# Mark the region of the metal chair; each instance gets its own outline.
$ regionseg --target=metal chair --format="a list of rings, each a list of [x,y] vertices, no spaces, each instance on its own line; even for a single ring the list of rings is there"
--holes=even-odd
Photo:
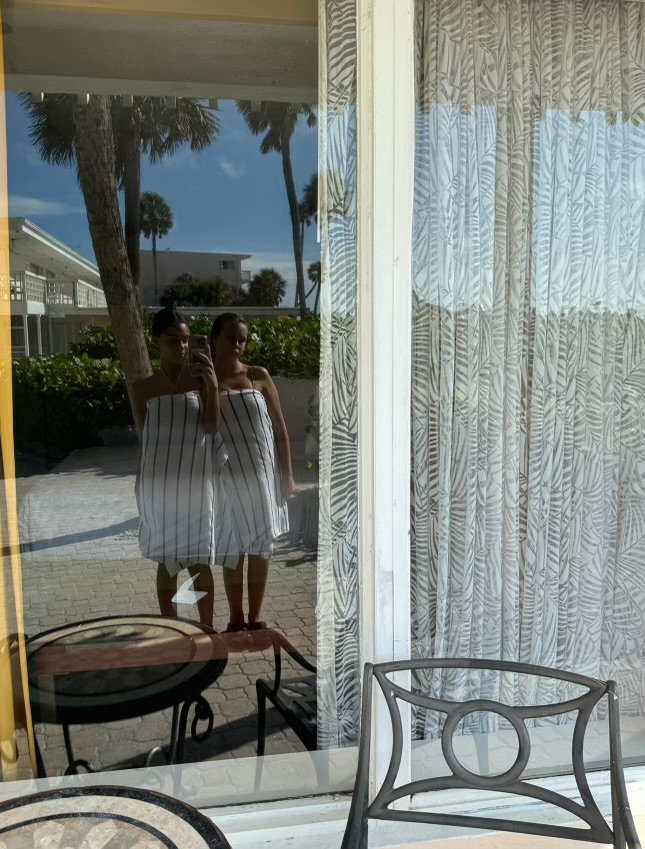
[[[450,825],[500,831],[507,831],[609,844],[620,849],[641,849],[631,813],[623,775],[617,691],[615,681],[604,682],[574,673],[520,663],[456,658],[435,658],[365,665],[362,697],[361,730],[357,777],[342,849],[368,849],[368,819]],[[582,695],[553,704],[515,706],[490,699],[479,698],[462,702],[429,696],[401,686],[387,677],[392,674],[410,671],[418,676],[433,670],[477,670],[535,676],[569,682],[587,690]],[[446,789],[489,790],[532,798],[562,808],[586,824],[586,828],[467,815],[396,809],[390,807],[396,800],[416,794]],[[526,720],[566,714],[577,713],[572,740],[573,770],[581,803],[556,792],[521,780],[529,760],[531,745]],[[460,722],[474,712],[492,712],[508,721],[517,734],[519,746],[516,761],[505,772],[495,775],[479,775],[465,768],[455,755],[453,736]],[[394,788],[403,752],[403,730],[399,701],[445,716],[441,737],[442,752],[451,774],[414,781]],[[608,702],[612,819],[611,826],[600,812],[587,781],[583,751],[585,734],[592,711],[606,695]],[[386,775],[373,801],[368,802],[373,685],[374,678],[379,686],[388,707],[393,733],[392,755]]]
[[[267,700],[276,708],[296,734],[308,751],[315,751],[317,747],[317,708],[316,667],[307,661],[284,636],[275,630],[271,629],[264,633],[269,633],[273,646],[275,662],[275,676],[274,681],[259,679],[255,682],[258,702],[258,740],[257,755],[263,756],[265,751],[266,712]],[[302,668],[312,674],[298,678],[282,679],[282,650]]]

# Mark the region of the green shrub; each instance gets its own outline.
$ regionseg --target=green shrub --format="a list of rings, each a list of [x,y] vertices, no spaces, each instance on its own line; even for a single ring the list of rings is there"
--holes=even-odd
[[[219,277],[213,277],[200,280],[189,280],[178,278],[173,285],[167,289],[161,299],[162,306],[173,302],[179,307],[187,305],[197,307],[228,306],[238,306],[246,302],[245,292],[238,287],[230,284]]]
[[[249,320],[249,340],[244,361],[251,365],[261,365],[268,369],[271,375],[292,378],[316,378],[319,373],[320,339],[320,322],[318,316],[310,316],[303,320],[292,317]],[[117,357],[112,328],[90,327],[83,334],[80,340],[72,346],[71,352],[75,357],[86,356],[92,358]],[[207,315],[187,316],[192,333],[209,335],[213,319]],[[147,321],[144,327],[151,359],[156,359],[156,351],[151,341],[150,330],[151,322]]]
[[[93,359],[86,355],[81,356],[58,355],[48,358],[19,358],[13,364],[14,424],[17,445],[32,445],[67,450],[101,444],[100,432],[103,428],[130,424],[132,420],[126,393],[124,377],[119,362],[109,358]]]

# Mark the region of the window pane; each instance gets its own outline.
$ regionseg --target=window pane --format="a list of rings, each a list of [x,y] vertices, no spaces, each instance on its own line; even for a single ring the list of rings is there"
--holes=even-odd
[[[90,770],[107,782],[155,787],[201,806],[347,790],[353,781],[358,715],[357,647],[355,242],[355,6],[346,0],[323,18],[251,21],[242,6],[235,20],[111,13],[9,10],[5,20],[5,67],[9,185],[10,287],[16,510],[8,497],[6,519],[19,522],[19,549],[3,565],[21,577],[23,598],[6,604],[7,631],[26,633],[29,701],[22,705],[19,641],[8,643],[6,661],[13,666],[19,758],[12,779],[32,776],[25,730],[33,720],[40,776],[82,783]],[[3,784],[4,797],[37,789],[17,782]],[[319,103],[318,50],[325,74]]]

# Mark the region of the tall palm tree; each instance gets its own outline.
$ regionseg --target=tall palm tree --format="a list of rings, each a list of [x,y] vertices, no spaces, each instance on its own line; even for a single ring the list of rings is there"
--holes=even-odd
[[[248,304],[255,306],[260,306],[277,307],[281,303],[286,291],[286,281],[275,268],[262,268],[251,280],[248,287]]]
[[[172,154],[184,144],[189,144],[192,150],[199,151],[212,145],[219,133],[220,126],[216,117],[200,102],[191,98],[177,98],[175,106],[168,106],[165,99],[160,97],[135,96],[131,105],[125,106],[120,96],[110,96],[109,103],[114,139],[115,172],[119,188],[124,192],[124,226],[127,249],[134,285],[138,283],[140,270],[139,247],[140,231],[141,157],[146,154],[152,163]],[[30,117],[30,138],[44,160],[53,164],[72,166],[76,159],[76,130],[74,115],[76,96],[67,94],[47,94],[41,102],[34,101],[29,93],[20,93],[19,98]]]
[[[255,135],[264,134],[260,147],[261,153],[277,152],[281,155],[284,179],[292,225],[292,235],[300,313],[302,318],[306,315],[305,286],[300,227],[300,211],[293,173],[290,144],[297,122],[301,117],[305,119],[309,128],[316,125],[316,116],[313,108],[310,104],[272,103],[262,103],[260,112],[253,112],[250,101],[238,101],[237,106],[251,132]]]
[[[115,340],[125,377],[131,404],[133,400],[132,388],[135,383],[150,374],[150,363],[144,338],[137,290],[134,285],[126,248],[118,199],[113,130],[108,96],[92,96],[87,106],[73,105],[72,116],[74,125],[75,155],[80,186],[84,197],[92,242],[114,332]]]
[[[152,249],[154,276],[155,304],[159,304],[156,246],[156,240],[162,238],[167,235],[174,225],[174,220],[172,210],[166,201],[160,194],[153,192],[145,192],[141,195],[140,208],[140,227],[144,237],[152,239]]]
[[[307,298],[315,288],[316,290],[315,300],[314,303],[313,312],[315,315],[318,311],[320,298],[321,282],[322,277],[321,274],[321,262],[318,260],[310,264],[308,268],[308,278],[314,284],[307,295]]]
[[[304,257],[304,250],[305,228],[309,227],[317,218],[318,208],[318,173],[314,172],[304,187],[302,196],[299,203],[300,225],[301,249],[302,254]],[[299,293],[296,292],[295,306],[297,307],[299,302]],[[313,290],[313,287],[306,295],[307,298]],[[309,279],[312,279],[308,272]]]

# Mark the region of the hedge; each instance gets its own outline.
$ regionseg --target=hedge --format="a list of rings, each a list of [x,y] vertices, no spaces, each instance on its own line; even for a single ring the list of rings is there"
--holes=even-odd
[[[122,370],[118,362],[110,358],[92,359],[87,356],[56,355],[48,358],[19,358],[13,364],[14,422],[16,443],[20,446],[34,445],[52,455],[101,443],[100,430],[131,423],[131,417]]]
[[[247,364],[265,366],[271,375],[292,378],[315,378],[319,373],[320,339],[320,322],[318,317],[311,316],[303,320],[292,317],[283,317],[272,319],[252,319],[248,321],[249,331],[249,340],[244,360]],[[111,327],[90,327],[84,333],[80,341],[71,346],[72,356],[82,357],[118,359],[113,333]],[[192,333],[209,335],[213,319],[205,314],[190,319],[190,327]],[[151,340],[151,324],[148,320],[143,327],[151,358],[155,359],[156,351]]]
[[[14,419],[17,446],[35,447],[49,456],[56,457],[73,449],[102,444],[101,430],[130,425],[132,421],[123,374],[117,355],[111,328],[94,327],[87,330],[82,339],[72,347],[72,354],[41,358],[19,358],[13,362]],[[248,341],[246,363],[265,366],[272,375],[290,378],[312,378],[318,376],[320,327],[318,317],[310,317],[303,321],[293,318],[250,320]],[[191,332],[209,334],[212,321],[208,316],[199,316],[191,321]],[[151,354],[156,353],[150,339],[150,323],[146,322],[145,330]]]

